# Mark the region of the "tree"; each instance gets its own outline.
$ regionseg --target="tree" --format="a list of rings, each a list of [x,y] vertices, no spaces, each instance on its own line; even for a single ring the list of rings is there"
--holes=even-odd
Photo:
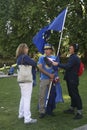
[[[87,36],[86,38],[87,32],[87,27],[86,29],[87,23],[87,8],[86,10],[87,6],[87,2],[83,2],[79,0],[80,1],[74,1],[70,6],[67,21],[68,34],[69,36],[70,42],[79,43],[80,47],[80,52],[84,54],[85,59],[87,59],[87,44],[86,40],[87,42]]]
[[[61,46],[61,50],[62,52],[66,52],[67,46],[70,42],[75,42],[79,43],[80,47],[81,47],[80,52],[84,54],[85,58],[87,59],[87,34],[87,27],[86,29],[87,23],[87,3],[86,1],[78,0],[67,0],[55,1],[54,3],[54,0],[18,0],[1,0],[0,5],[0,16],[1,20],[0,21],[0,31],[1,29],[0,38],[0,54],[6,57],[7,56],[15,56],[15,52],[17,47],[21,42],[25,42],[29,45],[31,50],[29,51],[31,52],[35,50],[35,48],[32,43],[32,39],[35,34],[42,28],[47,25],[68,5],[69,7],[68,13],[66,19],[64,32],[63,30],[63,37]],[[53,32],[48,42],[49,42],[55,46],[57,49],[60,36],[60,33],[57,32]]]

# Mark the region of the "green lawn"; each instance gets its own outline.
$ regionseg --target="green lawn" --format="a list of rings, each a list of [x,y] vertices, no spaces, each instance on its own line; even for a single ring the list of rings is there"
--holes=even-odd
[[[55,117],[46,116],[44,119],[39,119],[39,115],[37,107],[38,102],[39,84],[39,80],[37,77],[37,85],[38,86],[34,87],[32,97],[31,112],[32,110],[32,117],[34,117],[38,119],[38,122],[35,124],[24,125],[23,120],[18,120],[17,115],[18,117],[18,109],[20,96],[20,92],[18,84],[16,80],[16,77],[4,78],[0,79],[0,130],[71,130],[74,128],[78,127],[87,123],[87,70],[86,70],[83,75],[84,76],[80,77],[80,83],[79,88],[83,103],[83,119],[79,120],[73,120],[73,115],[67,115],[63,113],[63,110],[68,108],[69,104],[70,104],[70,100],[68,94],[67,95],[67,90],[66,85],[64,80],[63,82],[63,76],[60,72],[60,76],[64,100],[64,103],[61,103],[57,104],[55,111],[54,111],[56,115]]]

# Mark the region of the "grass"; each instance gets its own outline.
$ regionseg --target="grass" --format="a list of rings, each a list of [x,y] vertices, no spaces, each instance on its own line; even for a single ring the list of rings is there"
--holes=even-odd
[[[64,80],[63,82],[63,76],[60,72],[60,78],[63,94],[64,99],[64,103],[58,103],[55,110],[54,111],[56,115],[55,117],[46,116],[44,119],[39,119],[39,115],[37,107],[38,102],[39,86],[39,78],[37,78],[37,86],[33,88],[32,101],[31,105],[32,117],[34,117],[38,119],[38,122],[35,124],[24,125],[23,120],[18,120],[17,115],[18,117],[18,109],[20,97],[20,90],[17,82],[15,77],[5,78],[0,79],[0,130],[71,130],[74,128],[78,127],[87,123],[87,84],[87,69],[82,76],[80,78],[80,83],[79,88],[80,94],[82,98],[83,104],[83,119],[79,120],[73,120],[73,115],[67,115],[63,113],[63,110],[68,108],[69,104],[70,104],[70,100],[68,95],[66,85]]]

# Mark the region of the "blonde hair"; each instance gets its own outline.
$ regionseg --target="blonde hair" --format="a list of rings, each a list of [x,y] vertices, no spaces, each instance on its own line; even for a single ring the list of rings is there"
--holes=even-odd
[[[28,47],[26,43],[22,43],[17,47],[16,52],[16,59],[19,55],[24,54],[25,54],[24,49],[27,48],[28,48]]]

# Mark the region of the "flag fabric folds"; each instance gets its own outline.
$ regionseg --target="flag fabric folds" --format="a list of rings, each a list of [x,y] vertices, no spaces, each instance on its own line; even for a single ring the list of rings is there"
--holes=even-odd
[[[37,48],[39,52],[43,54],[44,52],[43,48],[46,43],[46,39],[50,36],[50,34],[49,30],[60,31],[62,31],[64,27],[65,20],[67,12],[67,8],[63,10],[51,23],[40,30],[33,38],[33,42]]]
[[[33,38],[33,42],[37,48],[39,52],[43,54],[44,52],[44,48],[43,50],[45,43],[46,45],[46,40],[44,39],[44,35],[47,30],[49,26],[46,26],[38,32]]]
[[[66,9],[62,11],[53,21],[49,26],[48,30],[62,31],[64,27],[65,19],[67,13],[67,9]]]

